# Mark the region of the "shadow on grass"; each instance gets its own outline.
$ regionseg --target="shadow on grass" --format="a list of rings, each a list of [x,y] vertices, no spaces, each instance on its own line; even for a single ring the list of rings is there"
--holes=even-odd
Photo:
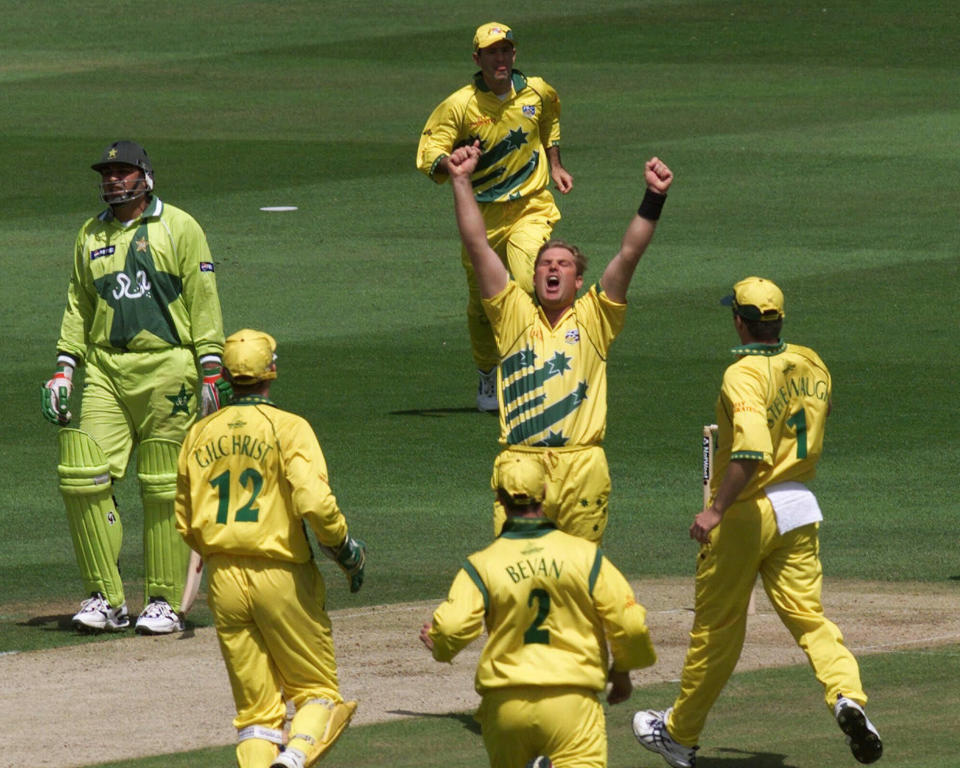
[[[428,408],[390,411],[388,415],[395,416],[440,417],[459,414],[474,414],[490,416],[496,416],[497,412],[493,411],[487,412],[478,411],[476,407],[458,407],[454,408]]]
[[[710,756],[697,755],[696,768],[795,768],[794,764],[786,762],[787,755],[771,753],[760,753],[728,748],[712,748]]]
[[[120,638],[132,635],[132,622],[129,634],[127,629],[114,632],[106,631],[77,631],[72,622],[73,614],[48,615],[34,616],[24,621],[16,622],[17,627],[39,628],[43,631],[62,632],[83,636],[99,636]],[[202,622],[195,623],[186,618],[183,632],[175,633],[178,639],[194,639],[196,627],[208,626]]]
[[[49,615],[35,616],[25,621],[17,622],[17,626],[26,627],[38,627],[46,631],[75,632],[72,622],[72,614],[65,615]]]
[[[455,721],[459,721],[465,729],[475,734],[479,735],[481,731],[480,726],[470,713],[425,713],[406,710],[390,710],[389,714],[401,715],[427,719],[449,719]]]

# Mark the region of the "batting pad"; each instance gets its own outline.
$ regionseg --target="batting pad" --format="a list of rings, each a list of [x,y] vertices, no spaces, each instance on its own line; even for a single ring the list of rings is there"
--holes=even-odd
[[[291,722],[287,749],[298,749],[306,755],[305,766],[311,766],[332,747],[349,723],[357,707],[357,701],[332,703],[329,699],[313,699],[304,704],[297,712]]]
[[[177,466],[180,444],[174,441],[162,439],[149,439],[142,442],[138,449],[138,478],[140,482],[144,519],[145,602],[155,597],[163,599],[178,613],[186,582],[190,549],[177,531],[175,525],[174,502],[176,492]]]
[[[74,428],[64,428],[58,432],[59,454],[58,473],[60,490],[64,500],[69,528],[79,569],[88,595],[98,592],[115,608],[124,604],[125,600],[123,587],[118,568],[118,559],[122,542],[122,525],[112,495],[112,485],[107,458],[101,448],[89,434]]]

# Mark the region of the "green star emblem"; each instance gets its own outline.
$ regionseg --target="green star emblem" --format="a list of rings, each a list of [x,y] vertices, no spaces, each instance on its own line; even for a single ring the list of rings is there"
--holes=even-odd
[[[559,375],[566,371],[571,369],[571,365],[570,365],[572,358],[567,357],[564,353],[557,351],[553,357],[547,361],[547,365],[549,372],[549,376]]]
[[[519,128],[510,131],[508,136],[505,141],[510,149],[520,149],[523,145],[527,143],[527,139],[528,133]]]
[[[571,395],[575,404],[579,404],[581,402],[586,399],[586,394],[588,387],[587,383],[583,381],[579,383],[576,391]]]
[[[189,415],[189,402],[194,393],[187,392],[184,384],[182,384],[179,393],[172,395],[165,395],[166,399],[170,400],[172,404],[171,416],[179,412]]]
[[[181,341],[168,306],[178,298],[183,290],[180,276],[157,270],[149,244],[147,225],[143,223],[138,229],[128,250],[123,270],[103,276],[95,281],[96,293],[114,310],[110,333],[110,343],[117,348],[126,349],[130,342],[141,332],[146,331],[174,346],[180,345]]]

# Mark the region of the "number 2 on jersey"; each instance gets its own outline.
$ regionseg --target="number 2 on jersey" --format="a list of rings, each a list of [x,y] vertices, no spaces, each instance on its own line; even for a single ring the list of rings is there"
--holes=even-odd
[[[550,610],[550,596],[544,589],[534,588],[530,593],[527,603],[528,606],[532,606],[535,599],[538,607],[534,620],[524,633],[523,638],[525,644],[537,643],[540,644],[550,644],[549,631],[540,627],[545,620]]]
[[[263,477],[256,469],[247,468],[240,474],[239,481],[242,490],[250,486],[250,497],[244,504],[235,511],[234,518],[235,522],[258,522],[259,509],[253,505],[263,487]],[[210,485],[218,490],[219,500],[216,522],[220,524],[227,524],[231,502],[231,470],[227,470],[210,480]]]

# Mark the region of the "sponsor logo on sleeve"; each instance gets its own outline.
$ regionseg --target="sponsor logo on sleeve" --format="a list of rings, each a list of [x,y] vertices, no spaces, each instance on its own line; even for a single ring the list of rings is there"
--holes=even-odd
[[[200,262],[199,267],[201,272],[213,272],[215,271],[213,262]]]

